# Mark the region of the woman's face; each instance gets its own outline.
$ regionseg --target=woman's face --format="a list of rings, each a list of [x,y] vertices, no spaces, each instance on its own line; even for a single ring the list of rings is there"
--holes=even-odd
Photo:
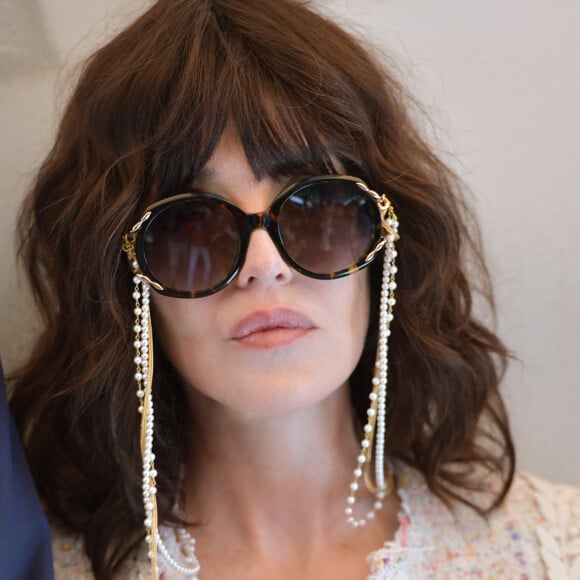
[[[369,292],[368,273],[364,271],[336,280],[325,281],[309,278],[295,271],[284,262],[266,231],[256,229],[251,236],[245,262],[239,274],[229,286],[212,296],[196,299],[175,299],[152,292],[154,328],[166,354],[183,379],[195,409],[196,401],[215,402],[230,412],[253,416],[282,413],[317,404],[345,384],[360,358],[366,334],[369,314]],[[201,178],[194,183],[194,189],[221,195],[249,214],[265,210],[286,184],[267,178],[257,181],[247,161],[239,140],[233,131],[225,131]],[[203,268],[203,256],[198,260]]]

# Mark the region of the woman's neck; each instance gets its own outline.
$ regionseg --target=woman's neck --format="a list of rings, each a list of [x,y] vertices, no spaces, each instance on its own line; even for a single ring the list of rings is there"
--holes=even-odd
[[[311,578],[330,577],[343,578],[363,577],[368,570],[365,559],[368,554],[393,538],[398,525],[399,498],[396,494],[389,495],[381,514],[371,525],[355,529],[346,523],[344,510],[360,447],[354,424],[348,387],[344,386],[314,406],[273,416],[243,416],[209,401],[194,402],[195,416],[199,418],[191,438],[191,459],[186,471],[184,495],[185,516],[188,520],[200,524],[191,530],[196,540],[196,552],[208,578]],[[374,498],[362,488],[356,506],[362,515],[372,508]]]
[[[302,535],[309,535],[305,527],[311,526],[313,536],[321,528],[327,528],[330,523],[344,520],[343,513],[359,446],[353,420],[348,387],[344,386],[315,406],[272,416],[240,415],[206,399],[195,402],[196,430],[192,436],[191,457],[186,479],[186,512],[188,517],[210,526],[227,524],[229,530],[261,543],[274,534],[274,521],[287,533],[292,533],[293,525],[300,526]]]

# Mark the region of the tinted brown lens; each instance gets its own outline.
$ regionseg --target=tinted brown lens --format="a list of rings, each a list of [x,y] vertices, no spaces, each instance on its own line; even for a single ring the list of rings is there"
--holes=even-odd
[[[201,200],[191,199],[182,201],[170,206],[156,216],[149,224],[144,234],[144,251],[150,271],[163,285],[173,290],[189,292],[206,290],[216,286],[225,280],[231,272],[239,251],[239,236],[234,217],[227,209],[225,205],[217,200]]]
[[[319,274],[326,274],[341,271],[353,265],[366,255],[372,242],[375,213],[371,201],[355,183],[348,181],[330,180],[312,184],[289,197],[282,206],[279,217],[279,228],[284,247],[293,260],[308,271]]]

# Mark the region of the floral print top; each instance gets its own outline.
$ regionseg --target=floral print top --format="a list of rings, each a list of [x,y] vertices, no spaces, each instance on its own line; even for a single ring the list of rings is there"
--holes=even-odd
[[[474,579],[489,580],[580,580],[580,489],[562,485],[556,485],[526,474],[517,475],[507,498],[488,518],[483,518],[462,503],[449,508],[428,490],[421,475],[405,467],[398,477],[398,491],[401,501],[398,530],[394,538],[368,556],[369,572],[366,580],[419,580],[426,579],[449,580]],[[94,578],[83,551],[81,541],[53,529],[53,546],[56,580],[86,580]],[[117,579],[146,579],[150,577],[149,565],[144,547],[127,559],[118,574]],[[170,553],[177,555],[182,551],[176,530],[164,526],[160,532]],[[160,557],[160,580],[174,580],[186,578],[164,564]]]

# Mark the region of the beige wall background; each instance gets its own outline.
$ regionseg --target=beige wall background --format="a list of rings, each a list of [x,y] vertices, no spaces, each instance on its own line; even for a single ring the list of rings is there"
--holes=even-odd
[[[580,485],[580,182],[580,3],[576,0],[488,0],[484,2],[473,0],[319,0],[319,6],[399,60],[403,79],[426,106],[438,135],[436,142],[442,156],[455,166],[471,189],[480,218],[499,308],[498,331],[520,360],[512,364],[503,388],[512,416],[521,467],[546,477]],[[0,354],[8,371],[20,360],[36,330],[33,310],[22,275],[17,273],[14,256],[13,231],[18,207],[38,165],[49,148],[77,63],[147,5],[146,0],[0,0],[0,246]]]

